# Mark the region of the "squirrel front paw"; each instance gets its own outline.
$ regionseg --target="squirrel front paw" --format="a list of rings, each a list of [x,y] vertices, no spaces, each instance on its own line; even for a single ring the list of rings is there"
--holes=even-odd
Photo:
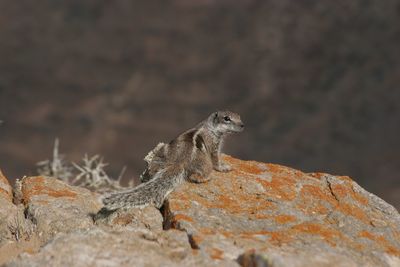
[[[196,183],[204,183],[210,180],[212,178],[208,177],[205,177],[199,174],[197,174],[195,173],[188,177],[189,181]]]
[[[219,166],[216,167],[216,170],[220,172],[228,172],[232,170],[232,167],[229,165],[225,163],[220,163]]]

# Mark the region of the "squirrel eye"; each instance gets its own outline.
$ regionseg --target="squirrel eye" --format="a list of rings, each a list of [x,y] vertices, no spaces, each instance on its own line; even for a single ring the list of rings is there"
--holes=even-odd
[[[225,116],[224,119],[224,120],[228,122],[228,121],[232,121],[231,120],[229,116]]]

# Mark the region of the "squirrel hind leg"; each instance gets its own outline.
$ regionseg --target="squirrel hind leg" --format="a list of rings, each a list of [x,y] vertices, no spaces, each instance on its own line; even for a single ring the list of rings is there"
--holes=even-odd
[[[116,211],[118,210],[116,209],[109,209],[106,207],[104,207],[97,212],[97,213],[92,215],[93,221],[96,222],[98,220],[103,219],[109,216]]]

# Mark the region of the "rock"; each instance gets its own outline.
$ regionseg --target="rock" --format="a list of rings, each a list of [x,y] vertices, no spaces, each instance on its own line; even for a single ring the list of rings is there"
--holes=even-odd
[[[243,161],[226,156],[225,160],[235,168],[229,173],[214,172],[210,181],[204,184],[186,183],[170,195],[169,200],[164,208],[165,228],[179,229],[187,232],[193,248],[208,254],[217,261],[221,259],[237,260],[243,266],[396,266],[391,263],[400,258],[400,216],[396,209],[379,198],[363,189],[348,177],[317,173],[308,174],[284,166],[247,161]]]
[[[12,203],[13,193],[12,188],[7,179],[0,170],[0,244],[0,265],[4,264],[20,253],[27,251],[37,251],[38,245],[34,237],[34,225],[24,217],[24,208],[21,206],[17,206]]]
[[[12,222],[13,224],[14,218],[17,214],[17,208],[12,202],[12,189],[7,179],[0,170],[0,227],[0,244],[7,240],[12,240],[11,233],[9,227]]]
[[[269,250],[268,253],[257,253],[253,250],[247,252],[239,256],[238,262],[239,262],[241,266],[252,267],[267,267],[271,266],[276,267],[300,267],[304,266],[327,267],[354,267],[361,266],[348,260],[348,258],[338,253],[328,252],[323,248],[322,249],[318,246],[314,246],[312,250],[310,248],[300,251],[292,250],[287,248],[273,249]],[[366,266],[377,266],[368,264]]]
[[[8,200],[10,201],[8,202],[12,202],[13,195],[12,190],[12,188],[8,181],[8,180],[3,174],[0,168],[0,198],[4,198]]]
[[[107,217],[99,219],[95,222],[99,225],[103,225],[115,227],[127,227],[135,229],[139,229],[141,228],[150,230],[156,232],[160,232],[164,229],[162,228],[163,222],[163,218],[159,210],[152,206],[148,206],[144,208],[132,208],[128,210],[119,210],[111,214]]]
[[[207,262],[203,259],[198,258],[193,254],[185,233],[177,230],[166,231],[156,236],[147,230],[133,231],[128,229],[116,231],[94,228],[87,230],[83,230],[69,234],[61,234],[43,248],[38,254],[34,255],[24,254],[7,266],[14,267],[33,266],[63,266],[67,267],[72,266],[152,266],[196,266],[200,262],[204,267]],[[210,266],[217,266],[211,262]]]
[[[9,183],[7,179],[3,174],[1,170],[0,171],[0,228],[0,245],[9,240],[13,240],[12,234],[10,229],[15,223],[18,216],[18,210],[16,206],[12,202],[12,188]]]
[[[78,229],[86,229],[93,226],[93,221],[92,216],[102,207],[97,195],[84,188],[76,187],[68,185],[61,181],[55,178],[40,176],[35,177],[26,177],[21,180],[21,188],[22,202],[26,207],[25,215],[36,225],[36,231],[42,243],[45,243],[54,237],[57,233],[74,231]]]
[[[39,251],[27,248],[14,251],[13,256],[26,251],[5,266],[180,266],[312,267],[358,267],[365,266],[400,267],[400,216],[397,210],[379,198],[363,189],[348,177],[331,175],[323,173],[305,173],[284,166],[239,160],[225,155],[224,160],[233,166],[233,171],[228,173],[213,172],[210,182],[202,184],[185,183],[169,196],[161,210],[150,207],[120,210],[93,223],[91,216],[101,208],[98,195],[82,188],[67,185],[63,182],[53,178],[39,176],[23,178],[17,190],[29,221],[34,225],[42,247]],[[5,193],[2,199],[14,207]]]
[[[215,264],[211,258],[203,257],[192,254],[192,250],[186,233],[178,230],[162,231],[163,218],[159,210],[150,206],[143,208],[134,208],[127,210],[120,210],[103,219],[97,221],[93,224],[92,217],[101,207],[97,195],[85,189],[68,185],[58,179],[39,176],[37,177],[28,177],[21,180],[19,189],[21,201],[26,207],[25,215],[35,224],[35,235],[39,236],[40,244],[45,245],[38,253],[32,256],[39,249],[27,249],[17,251],[20,253],[26,251],[28,252],[6,266],[107,266],[111,265],[120,266],[186,266],[194,262],[204,265],[211,266]],[[18,254],[14,253],[13,258]]]

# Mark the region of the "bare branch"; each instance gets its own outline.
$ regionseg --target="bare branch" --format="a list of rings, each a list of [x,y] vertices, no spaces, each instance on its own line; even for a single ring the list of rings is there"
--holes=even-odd
[[[97,191],[101,191],[119,189],[123,188],[121,181],[127,167],[123,167],[117,180],[111,178],[104,169],[108,164],[104,162],[103,158],[98,155],[95,155],[91,157],[85,154],[80,164],[74,163],[67,163],[65,160],[65,156],[59,153],[59,141],[57,137],[55,140],[52,159],[42,161],[37,163],[38,169],[38,174],[42,175],[55,177],[69,184],[88,188]]]
[[[59,154],[59,141],[57,137],[55,140],[53,151],[53,155],[52,159],[39,162],[36,164],[38,167],[37,172],[41,175],[50,176],[55,177],[66,182],[69,182],[70,178],[73,177],[73,170],[70,164],[66,163],[65,159],[65,155]]]

